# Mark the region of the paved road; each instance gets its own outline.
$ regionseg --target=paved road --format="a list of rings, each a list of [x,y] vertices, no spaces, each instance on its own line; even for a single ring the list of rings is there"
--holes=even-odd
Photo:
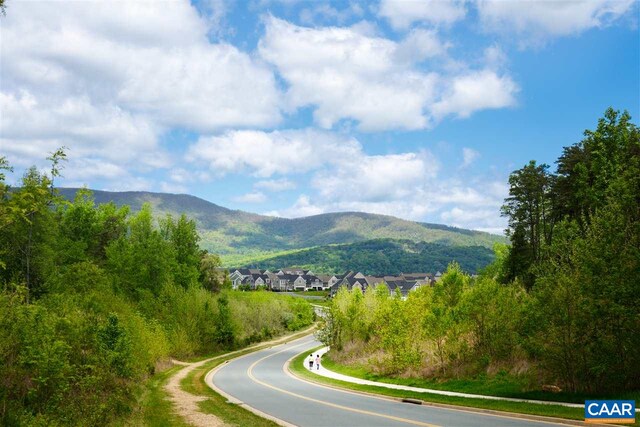
[[[262,350],[232,361],[220,368],[212,375],[207,375],[207,381],[234,398],[256,409],[289,423],[300,426],[427,426],[447,426],[538,427],[552,425],[547,423],[456,410],[409,404],[382,398],[371,397],[324,387],[294,378],[283,369],[286,362],[301,352],[309,350],[321,344],[309,336],[285,344]]]

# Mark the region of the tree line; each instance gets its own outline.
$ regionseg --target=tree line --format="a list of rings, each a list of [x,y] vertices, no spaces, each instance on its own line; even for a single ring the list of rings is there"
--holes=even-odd
[[[475,280],[464,274],[457,265],[451,265],[438,284],[410,294],[406,301],[391,297],[383,288],[364,294],[341,291],[333,303],[322,336],[335,350],[341,360],[360,360],[383,373],[434,377],[467,376],[489,371],[499,365],[516,372],[517,366],[528,365],[534,378],[531,388],[550,382],[572,392],[607,393],[640,389],[640,229],[640,132],[628,114],[608,109],[593,130],[585,131],[583,141],[565,148],[557,161],[556,173],[549,173],[549,166],[532,161],[509,176],[510,190],[501,212],[509,219],[510,246],[496,246],[496,260]]]
[[[221,352],[304,327],[314,320],[312,307],[303,300],[263,292],[245,293],[231,291],[228,278],[220,274],[218,257],[199,249],[199,238],[194,221],[185,216],[156,218],[148,204],[133,216],[127,206],[119,207],[112,203],[96,205],[89,190],[80,190],[72,202],[65,201],[57,192],[54,182],[61,175],[66,155],[64,150],[58,150],[49,157],[51,169],[43,173],[34,167],[25,172],[18,187],[12,188],[6,183],[6,173],[12,170],[6,159],[0,156],[0,387],[0,425],[103,425],[128,416],[134,411],[141,384],[172,357],[183,357]]]

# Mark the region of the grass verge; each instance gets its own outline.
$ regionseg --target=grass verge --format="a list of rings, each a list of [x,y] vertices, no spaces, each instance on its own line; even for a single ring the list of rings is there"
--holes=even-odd
[[[421,393],[389,389],[383,387],[355,384],[324,377],[309,372],[304,366],[304,361],[308,353],[312,353],[323,347],[319,347],[311,351],[307,351],[295,357],[290,364],[290,370],[298,376],[315,382],[337,387],[396,398],[411,398],[434,403],[461,406],[471,408],[486,409],[498,411],[579,420],[584,420],[584,410],[580,408],[573,408],[556,405],[546,405],[467,398],[446,396],[429,393]],[[328,367],[323,360],[324,367]]]
[[[152,427],[190,427],[181,417],[175,414],[172,403],[168,398],[163,387],[170,377],[182,368],[182,366],[174,366],[174,367],[158,373],[149,378],[145,384],[141,387],[141,394],[138,399],[138,407],[128,419],[115,422],[113,426],[137,426],[142,425]]]

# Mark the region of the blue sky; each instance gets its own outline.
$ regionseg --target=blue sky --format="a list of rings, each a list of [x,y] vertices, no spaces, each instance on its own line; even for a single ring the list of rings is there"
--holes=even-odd
[[[288,0],[278,1],[171,0],[158,2],[21,1],[8,1],[6,16],[0,18],[0,152],[16,167],[15,182],[24,168],[34,164],[44,167],[47,153],[62,145],[68,146],[69,161],[61,185],[111,190],[141,190],[188,193],[224,206],[258,213],[291,217],[338,211],[365,211],[500,233],[506,225],[498,210],[507,192],[508,173],[532,159],[552,164],[564,146],[580,141],[584,129],[593,128],[607,107],[629,110],[636,123],[640,112],[640,34],[638,28],[639,3],[629,0],[555,1],[417,1],[400,0],[321,2]]]

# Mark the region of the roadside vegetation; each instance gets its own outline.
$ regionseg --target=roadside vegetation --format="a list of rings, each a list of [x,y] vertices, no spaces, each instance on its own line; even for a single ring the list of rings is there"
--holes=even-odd
[[[356,384],[325,377],[311,372],[303,365],[310,350],[293,358],[290,365],[290,370],[299,377],[315,382],[331,386],[400,399],[409,398],[437,404],[460,406],[472,408],[515,413],[580,420],[584,420],[584,410],[580,408],[565,407],[557,405],[544,405],[525,403],[469,398],[447,396],[430,393],[422,393],[391,389],[382,387]],[[326,354],[322,363],[326,363]]]
[[[453,262],[434,287],[424,287],[410,293],[406,301],[390,294],[384,286],[366,292],[341,290],[333,300],[321,335],[322,341],[331,346],[330,360],[370,378],[464,391],[475,390],[504,396],[573,401],[583,401],[585,397],[639,397],[640,385],[640,287],[640,131],[627,114],[609,109],[594,130],[585,132],[583,141],[564,149],[555,174],[550,173],[547,166],[532,162],[511,174],[509,195],[502,212],[508,219],[512,246],[496,245],[496,260],[473,279]]]
[[[96,205],[89,191],[80,191],[73,202],[66,202],[57,192],[53,182],[61,173],[66,154],[61,150],[51,155],[51,170],[45,173],[35,168],[26,171],[18,188],[9,188],[2,173],[11,168],[0,156],[0,387],[0,425],[60,425],[155,424],[154,419],[173,420],[159,384],[167,373],[156,374],[170,366],[169,357],[188,358],[232,350],[309,326],[314,318],[313,308],[303,299],[263,292],[242,293],[227,289],[229,284],[218,272],[219,258],[201,250],[194,222],[185,216],[156,219],[148,204],[133,216],[127,207],[116,207],[113,203]]]

